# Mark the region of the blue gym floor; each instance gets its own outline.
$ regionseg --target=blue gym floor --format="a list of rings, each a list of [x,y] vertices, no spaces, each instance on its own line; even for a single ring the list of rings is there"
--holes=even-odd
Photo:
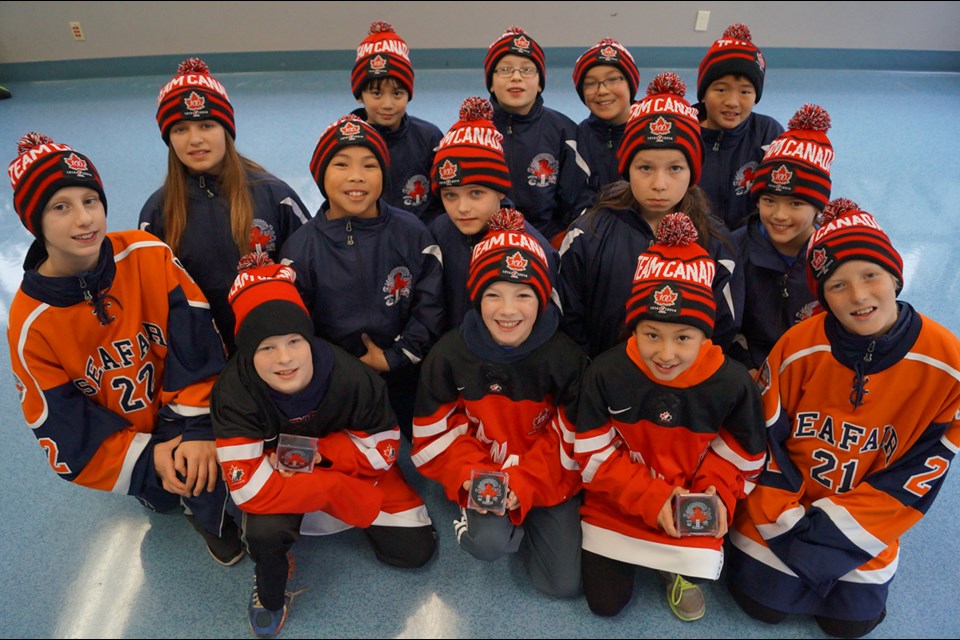
[[[12,375],[0,373],[0,409],[7,460],[0,472],[0,560],[0,637],[250,637],[245,610],[252,585],[253,565],[249,558],[228,569],[213,563],[197,534],[181,516],[150,514],[131,498],[79,488],[57,479],[22,418]],[[419,477],[406,458],[401,464],[424,498],[440,534],[440,554],[420,571],[401,571],[378,563],[360,531],[350,531],[326,538],[307,538],[295,548],[297,569],[291,588],[307,590],[296,598],[280,637],[558,638],[715,637],[824,637],[812,619],[792,617],[776,628],[747,619],[720,584],[706,586],[707,614],[700,622],[682,623],[671,614],[656,576],[639,571],[635,598],[616,619],[594,617],[583,599],[555,600],[533,591],[518,558],[484,564],[457,548],[452,522],[457,513],[435,485]],[[851,198],[878,218],[905,260],[905,285],[900,297],[960,335],[960,73],[771,70],[757,111],[786,122],[806,101],[823,105],[833,118],[833,195]],[[75,81],[17,82],[6,84],[14,98],[0,102],[0,163],[14,159],[17,141],[24,132],[37,130],[88,155],[101,172],[108,201],[108,224],[113,231],[135,227],[142,202],[162,183],[167,155],[154,118],[157,91],[173,75]],[[349,92],[348,72],[219,74],[213,73],[227,88],[236,111],[238,149],[288,182],[314,212],[322,200],[307,168],[316,140],[328,123],[357,107]],[[904,537],[900,568],[891,588],[886,621],[869,636],[875,638],[960,637],[956,592],[960,580],[960,538],[956,514],[960,512],[960,480],[951,477],[927,517]],[[436,123],[444,131],[456,120],[460,102],[469,95],[485,95],[480,67],[467,70],[418,70],[410,113]],[[10,189],[0,199],[0,319],[5,325],[8,305],[21,280],[21,261],[31,239],[14,214]],[[579,122],[588,114],[572,87],[570,68],[548,68],[545,103]],[[674,70],[695,88],[695,69],[640,69],[643,88],[659,71]],[[0,340],[0,362],[9,363],[8,343]]]

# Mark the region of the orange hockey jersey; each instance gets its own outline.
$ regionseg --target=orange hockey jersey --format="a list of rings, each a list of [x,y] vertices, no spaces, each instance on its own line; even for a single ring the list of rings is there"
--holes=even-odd
[[[44,277],[34,269],[45,256],[41,242],[34,243],[25,262],[24,279],[12,302],[7,332],[13,371],[24,415],[52,467],[62,478],[91,488],[138,495],[145,474],[152,471],[151,438],[159,421],[183,421],[170,437],[183,434],[184,440],[213,440],[209,416],[209,396],[213,381],[225,363],[224,349],[203,294],[173,256],[169,247],[144,231],[110,232],[102,244],[99,263],[93,271],[73,277]]]
[[[832,315],[821,314],[792,327],[775,346],[760,371],[770,456],[756,488],[738,511],[731,539],[737,550],[731,559],[732,576],[748,595],[777,610],[855,620],[868,620],[880,614],[899,559],[899,537],[921,519],[935,498],[960,443],[960,342],[950,332],[901,301],[899,319],[891,333],[876,339],[847,334]]]

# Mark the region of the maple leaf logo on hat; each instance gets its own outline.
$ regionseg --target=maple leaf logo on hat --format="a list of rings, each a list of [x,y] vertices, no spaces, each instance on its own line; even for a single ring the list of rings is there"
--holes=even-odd
[[[512,255],[507,257],[505,261],[507,268],[511,270],[514,277],[522,277],[529,263],[529,261],[523,257],[521,253],[518,251]]]
[[[765,60],[761,51],[757,49],[756,56],[756,62],[762,73],[765,69]]]
[[[458,172],[459,167],[448,159],[439,167],[438,172],[442,180],[451,180],[455,178]]]
[[[346,122],[340,129],[341,136],[350,137],[357,135],[360,131],[360,126],[352,122]]]
[[[370,68],[374,70],[381,70],[385,68],[387,63],[385,58],[379,55],[370,60]]]
[[[617,56],[617,51],[614,47],[610,46],[606,46],[600,50],[600,57],[610,60],[615,60]]]
[[[773,183],[780,185],[785,185],[789,184],[793,176],[793,172],[788,169],[786,165],[782,165],[771,173],[771,179]]]
[[[78,156],[74,153],[72,153],[63,160],[66,165],[77,172],[88,171],[88,165],[86,161]]]
[[[662,115],[658,119],[650,123],[649,128],[651,133],[657,136],[663,136],[671,132],[672,127],[672,123],[664,118]]]
[[[530,45],[530,42],[525,36],[521,35],[519,37],[515,38],[513,43],[515,47],[519,50],[523,51],[528,49]]]
[[[669,284],[654,293],[654,300],[658,305],[666,307],[673,306],[679,296],[672,289]]]
[[[812,251],[811,264],[814,270],[819,271],[825,266],[827,259],[826,250],[822,248],[819,248]]]
[[[204,108],[205,104],[205,97],[194,91],[193,90],[188,97],[184,99],[184,103],[187,108],[192,111],[198,111]]]

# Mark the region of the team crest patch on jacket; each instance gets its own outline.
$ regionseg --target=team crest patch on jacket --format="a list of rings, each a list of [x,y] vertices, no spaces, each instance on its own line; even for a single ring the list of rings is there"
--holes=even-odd
[[[276,247],[276,232],[272,225],[261,219],[254,219],[251,227],[250,236],[250,246],[251,250],[258,250],[269,253],[275,251]]]
[[[528,186],[545,187],[556,184],[558,180],[559,164],[553,155],[548,153],[542,153],[535,156],[528,167]]]
[[[804,305],[796,314],[796,322],[809,318],[816,314],[819,311],[820,307],[819,301],[813,301]]]
[[[770,367],[767,361],[764,361],[757,374],[757,383],[761,391],[762,395],[771,387],[771,374]]]
[[[19,402],[23,404],[26,392],[26,387],[14,372],[14,379],[15,385],[18,395]]]
[[[398,304],[402,298],[409,298],[411,295],[413,278],[410,270],[404,266],[394,268],[389,274],[383,286],[382,291],[387,294],[384,299],[388,307]]]
[[[749,193],[752,185],[754,183],[756,170],[759,165],[754,161],[750,161],[739,168],[735,175],[733,183],[736,195],[741,196]]]
[[[246,480],[246,473],[244,468],[236,464],[230,466],[228,470],[228,476],[227,481],[230,486],[233,487],[244,484]]]
[[[544,407],[533,420],[532,424],[532,428],[526,435],[532,435],[544,428],[552,417],[553,413],[548,407]]]
[[[420,205],[427,202],[429,195],[430,183],[426,176],[420,175],[414,175],[406,181],[403,190],[403,201],[406,206]]]

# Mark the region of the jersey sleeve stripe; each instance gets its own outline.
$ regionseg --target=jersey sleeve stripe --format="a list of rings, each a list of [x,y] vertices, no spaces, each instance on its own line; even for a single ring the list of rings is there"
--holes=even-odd
[[[956,370],[945,363],[939,360],[926,355],[912,352],[908,352],[904,357],[904,359],[913,360],[929,365],[946,373],[958,381],[960,381],[960,371]]]
[[[726,460],[742,471],[747,472],[757,471],[763,468],[765,460],[764,454],[754,459],[749,459],[744,457],[734,450],[722,437],[718,436],[711,443],[711,447],[717,455]]]
[[[817,352],[825,351],[830,352],[832,347],[828,344],[824,344],[822,345],[816,345],[806,349],[799,350],[788,357],[782,362],[778,372],[780,375],[794,361]]]
[[[249,460],[256,459],[263,455],[264,444],[262,440],[254,443],[240,445],[218,446],[217,451],[218,461],[222,463],[238,460]]]
[[[586,484],[592,481],[597,471],[602,464],[616,451],[616,447],[611,445],[605,449],[591,456],[586,466],[582,470],[583,483]]]
[[[579,454],[583,454],[603,449],[607,447],[613,442],[616,437],[616,429],[612,427],[606,431],[596,436],[590,437],[580,437],[575,440],[574,447],[575,453]]]
[[[565,469],[569,471],[579,472],[579,465],[575,459],[571,458],[567,451],[563,446],[559,446],[558,448],[560,464]],[[556,420],[551,423],[552,428],[557,432],[562,440],[566,439],[564,432],[565,430],[563,426],[561,426],[562,420]],[[573,436],[571,432],[571,440],[573,440]]]
[[[195,417],[209,414],[209,406],[199,407],[174,403],[170,402],[166,406],[171,410],[177,414],[184,417]]]
[[[847,509],[835,503],[829,497],[814,501],[813,506],[820,508],[830,519],[845,537],[865,552],[875,557],[887,548],[888,544],[877,538],[863,527],[850,513]]]
[[[429,462],[441,454],[458,438],[467,432],[468,424],[463,424],[435,440],[411,457],[416,467],[419,467]]]
[[[570,444],[575,443],[576,439],[575,431],[571,430],[563,419],[562,412],[558,410],[556,416],[556,423],[558,430],[563,442]]]
[[[950,451],[956,456],[960,450],[960,445],[953,442],[948,438],[949,430],[948,430],[941,439],[941,443]]]
[[[413,428],[413,436],[416,438],[429,438],[443,433],[447,427],[447,421],[456,409],[456,404],[451,404],[450,410],[440,419],[430,424],[423,425],[414,423]]]
[[[289,207],[294,215],[302,224],[306,224],[308,221],[307,217],[293,198],[288,196],[280,201],[280,204]]]
[[[28,337],[31,325],[50,305],[46,304],[40,304],[37,308],[32,311],[25,320],[22,326],[18,342],[17,349],[18,357],[23,368],[26,371],[33,383],[33,387],[37,390],[43,406],[43,410],[37,420],[27,425],[32,429],[36,429],[42,425],[46,420],[49,414],[49,408],[44,391],[28,367],[24,355],[24,347]]]
[[[748,556],[761,563],[784,574],[797,578],[799,577],[766,546],[748,538],[738,531],[732,529],[729,533],[730,541],[741,551]]]
[[[776,522],[767,524],[757,524],[756,526],[759,533],[765,540],[769,540],[787,532],[791,530],[806,514],[805,509],[801,506],[797,506],[783,511],[778,517]]]
[[[231,489],[231,495],[238,506],[241,505],[254,498],[272,477],[274,470],[270,465],[268,460],[264,457],[259,465],[246,484],[239,488]]]
[[[149,443],[151,439],[151,434],[147,433],[137,433],[127,448],[117,479],[111,491],[125,494],[129,493],[132,475],[136,465],[142,453]]]
[[[398,449],[399,447],[399,431],[397,428],[368,436],[361,436],[356,432],[348,431],[347,435],[363,456],[365,456],[374,469],[383,470],[389,469],[392,463],[388,462],[377,448],[377,445],[385,441],[396,441]]]

